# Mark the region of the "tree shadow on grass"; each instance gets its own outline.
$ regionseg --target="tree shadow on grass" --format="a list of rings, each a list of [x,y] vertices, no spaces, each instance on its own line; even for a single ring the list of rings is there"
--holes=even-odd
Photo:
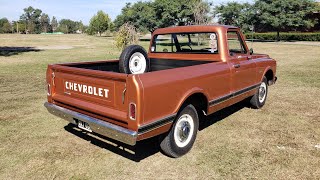
[[[16,55],[27,52],[37,52],[42,50],[40,49],[38,49],[34,47],[12,47],[4,46],[0,46],[0,56],[4,56],[6,57],[14,55]]]
[[[136,162],[140,162],[140,161],[161,151],[160,146],[160,141],[164,136],[162,135],[141,141],[138,141],[136,145],[132,146],[125,144],[104,136],[94,133],[88,133],[83,131],[79,129],[73,124],[69,124],[63,128],[67,131],[81,138],[91,142],[93,144],[101,148],[106,149],[121,156]],[[199,132],[210,126],[220,121],[242,109],[248,106],[246,101],[241,102],[221,110],[208,116],[201,119],[199,125]]]

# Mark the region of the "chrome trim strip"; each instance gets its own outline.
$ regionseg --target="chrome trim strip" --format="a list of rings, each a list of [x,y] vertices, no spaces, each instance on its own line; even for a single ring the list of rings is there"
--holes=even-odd
[[[151,123],[144,125],[140,126],[138,130],[138,133],[139,135],[150,131],[152,130],[160,127],[173,122],[176,116],[176,112],[175,114],[170,115],[158,120],[154,121]]]
[[[259,87],[261,83],[251,86],[248,87],[241,90],[237,91],[233,93],[233,97],[238,96],[252,90]]]
[[[46,102],[44,105],[50,113],[68,121],[73,124],[77,125],[77,120],[79,120],[88,123],[92,131],[94,132],[102,135],[119,141],[133,146],[134,145],[136,144],[137,136],[137,132],[106,122],[102,120],[91,117],[71,110]]]
[[[220,97],[214,100],[210,101],[209,102],[209,106],[212,106],[223,102],[231,98],[232,98],[232,94],[228,94],[228,95]]]
[[[223,102],[230,99],[238,96],[254,89],[259,87],[260,85],[260,83],[257,84],[252,86],[249,86],[249,87],[239,90],[240,91],[236,91],[225,96],[220,97],[216,99],[209,101],[209,106],[212,106]]]

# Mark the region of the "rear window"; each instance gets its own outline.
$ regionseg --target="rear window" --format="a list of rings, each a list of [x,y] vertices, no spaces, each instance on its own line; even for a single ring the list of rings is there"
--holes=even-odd
[[[151,48],[151,52],[164,53],[191,53],[218,54],[218,46],[217,37],[216,33],[175,33],[173,34],[168,34],[158,35],[154,36],[153,43]]]

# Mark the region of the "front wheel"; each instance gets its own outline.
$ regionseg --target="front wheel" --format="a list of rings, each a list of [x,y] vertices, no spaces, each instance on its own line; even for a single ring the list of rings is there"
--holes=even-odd
[[[194,106],[190,104],[190,105],[186,106],[178,115],[174,124],[169,133],[162,141],[160,145],[161,148],[166,155],[177,158],[185,154],[190,151],[195,141],[199,125],[199,120],[197,112]]]
[[[253,107],[254,108],[259,109],[264,106],[265,103],[267,98],[268,92],[268,88],[267,79],[268,78],[264,77],[258,89],[257,90],[257,91],[254,96],[253,95],[250,101],[250,102]]]

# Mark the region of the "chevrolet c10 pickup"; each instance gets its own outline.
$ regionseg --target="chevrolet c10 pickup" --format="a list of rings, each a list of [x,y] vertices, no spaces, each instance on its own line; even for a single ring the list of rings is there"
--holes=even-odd
[[[248,49],[244,37],[239,28],[231,26],[216,25],[208,26],[183,26],[164,28],[155,30],[150,41],[150,46],[147,53],[141,46],[131,45],[124,49],[119,60],[112,60],[89,62],[58,64],[48,65],[46,80],[48,89],[46,107],[49,112],[76,125],[82,130],[96,133],[133,146],[139,141],[156,136],[162,135],[160,146],[165,154],[172,157],[179,157],[187,153],[192,147],[195,141],[199,125],[199,119],[243,100],[248,100],[253,108],[259,109],[265,104],[268,93],[268,86],[274,84],[276,80],[276,61],[267,55],[253,53],[253,49]]]

